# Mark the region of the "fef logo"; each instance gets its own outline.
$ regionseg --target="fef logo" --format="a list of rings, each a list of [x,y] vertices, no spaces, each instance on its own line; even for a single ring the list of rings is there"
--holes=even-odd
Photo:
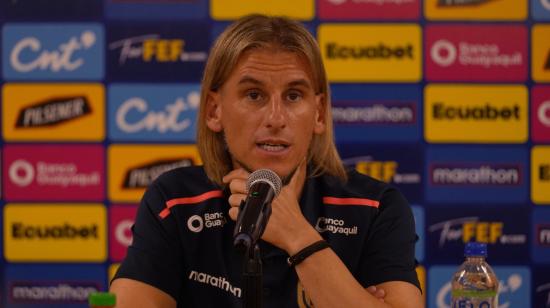
[[[426,238],[428,253],[432,262],[459,262],[454,259],[463,255],[464,244],[471,241],[477,241],[487,244],[490,255],[503,262],[516,260],[520,258],[529,258],[528,238],[530,218],[525,216],[521,207],[511,208],[504,211],[499,207],[483,205],[467,206],[460,204],[453,207],[448,206],[434,208],[426,218],[426,227],[427,233]],[[523,214],[522,219],[517,216]]]
[[[531,198],[534,203],[539,204],[550,204],[550,146],[535,146],[531,151]]]
[[[62,205],[46,204],[9,204],[4,207],[4,233],[5,257],[10,262],[104,262],[106,258],[106,214],[105,207],[101,204],[66,204]]]
[[[104,151],[102,146],[98,145],[8,145],[4,148],[3,175],[3,181],[5,185],[5,195],[6,199],[15,201],[60,200],[87,201],[102,201],[104,197]]]
[[[550,86],[533,86],[531,93],[531,137],[534,142],[550,142]]]
[[[495,148],[476,146],[465,148],[454,146],[446,146],[444,147],[429,147],[427,151],[425,170],[428,181],[425,187],[426,200],[437,203],[460,203],[493,202],[502,204],[523,204],[528,199],[528,186],[529,170],[527,166],[528,156],[526,149],[514,147],[501,147]]]
[[[109,209],[109,226],[110,238],[109,242],[110,260],[114,262],[119,262],[125,257],[127,248],[132,243],[132,233],[131,228],[134,223],[137,210],[137,206],[133,205],[112,205]]]
[[[373,19],[377,20],[384,19],[417,19],[420,14],[420,0],[320,0],[318,3],[319,17],[322,19]]]
[[[531,272],[527,267],[515,266],[492,266],[499,281],[498,300],[498,307],[531,307],[531,298],[530,294],[531,286]],[[446,308],[451,308],[451,280],[454,273],[458,267],[446,266],[432,266],[429,270],[428,278],[429,284],[428,296],[429,298],[429,307]],[[490,263],[491,255],[489,255],[488,263]]]
[[[148,81],[152,80],[161,81],[198,81],[208,55],[209,33],[209,25],[205,24],[189,23],[175,25],[169,28],[151,25],[139,25],[128,28],[118,24],[111,26],[108,30],[108,57],[107,62],[109,75],[116,80]]]
[[[196,146],[188,145],[156,145],[152,146],[138,145],[114,145],[108,148],[109,178],[109,197],[112,201],[121,202],[136,202],[140,200],[146,188],[161,174],[172,169],[182,167],[200,164],[202,163]]]
[[[533,276],[533,284],[534,292],[533,303],[533,307],[550,308],[550,268],[546,266],[541,266],[532,268]]]
[[[180,85],[141,85],[120,84],[109,87],[109,137],[114,140],[129,140],[195,142],[196,120],[200,97],[200,89],[198,84]]]
[[[413,24],[377,24],[371,25],[349,24],[322,24],[318,30],[319,43],[330,81],[340,82],[387,81],[415,82],[421,80],[421,61],[422,55],[420,26]]]
[[[475,85],[428,85],[425,89],[425,137],[428,142],[454,142],[521,143],[527,141],[528,131],[528,94],[525,86]]]
[[[69,79],[88,80],[98,80],[104,77],[103,29],[101,25],[93,23],[72,23],[68,24],[7,24],[3,29],[3,73],[5,78],[11,80],[65,80]]]
[[[100,141],[104,139],[104,113],[104,87],[100,84],[7,84],[3,86],[2,122],[4,138],[10,141]]]
[[[523,81],[527,78],[527,29],[522,26],[494,25],[490,26],[472,26],[468,25],[450,26],[435,25],[426,27],[426,39],[428,51],[426,71],[427,80],[444,81]],[[465,37],[464,33],[469,33]]]
[[[517,20],[524,20],[527,16],[527,1],[507,0],[426,0],[424,3],[424,12],[426,17],[430,20]]]
[[[532,78],[537,82],[546,82],[550,81],[550,40],[547,38],[550,37],[550,25],[535,24],[532,28],[532,46],[531,50],[532,68],[531,66],[532,74]]]
[[[261,13],[271,15],[283,15],[292,18],[302,20],[309,20],[313,19],[315,13],[314,6],[314,0],[289,0],[267,1],[241,0],[230,1],[230,2],[223,0],[212,0],[210,3],[210,12],[212,17],[216,20],[233,20],[245,15],[253,13]]]

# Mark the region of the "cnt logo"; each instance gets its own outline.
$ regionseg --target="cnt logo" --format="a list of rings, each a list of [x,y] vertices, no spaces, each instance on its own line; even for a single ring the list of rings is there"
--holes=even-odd
[[[195,233],[201,232],[205,227],[210,228],[223,227],[227,221],[223,213],[224,212],[214,212],[212,213],[204,213],[204,216],[198,215],[194,215],[189,218],[187,222],[187,226],[189,230]]]
[[[54,163],[42,161],[37,161],[35,165],[24,159],[18,159],[11,164],[8,171],[9,179],[15,184],[20,187],[25,187],[36,181],[37,185],[50,186],[62,186],[60,187],[77,186],[83,187],[90,186],[96,186],[100,184],[101,177],[98,171],[86,173],[79,172],[76,164],[72,163]]]
[[[435,63],[443,67],[451,66],[457,62],[461,65],[466,66],[478,66],[488,68],[498,66],[507,68],[513,66],[519,66],[523,65],[522,54],[518,51],[508,54],[501,52],[498,44],[486,43],[483,44],[463,41],[458,42],[458,46],[447,40],[442,39],[435,42],[430,49],[430,55]]]
[[[182,119],[181,115],[189,111],[198,109],[200,98],[200,94],[195,91],[188,93],[187,98],[177,97],[174,102],[165,106],[164,111],[158,111],[150,110],[148,102],[143,97],[132,97],[126,100],[121,104],[116,113],[116,123],[119,129],[126,133],[136,133],[144,131],[157,131],[158,133],[175,132],[181,132],[190,128],[194,120],[188,117]],[[130,115],[134,115],[139,114],[136,119],[130,121]]]
[[[123,66],[127,61],[137,59],[147,63],[153,61],[161,63],[188,62],[204,62],[207,57],[207,53],[202,51],[185,51],[185,40],[181,39],[162,39],[160,34],[147,34],[138,36],[126,38],[113,42],[109,44],[109,49],[114,51],[121,50],[118,59],[118,65]]]

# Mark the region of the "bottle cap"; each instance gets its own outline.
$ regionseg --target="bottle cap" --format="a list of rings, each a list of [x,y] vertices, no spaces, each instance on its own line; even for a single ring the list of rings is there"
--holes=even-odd
[[[468,242],[465,246],[464,251],[464,255],[467,256],[480,256],[487,257],[487,246],[485,243],[473,242]]]
[[[90,306],[115,306],[116,302],[116,296],[114,293],[104,292],[98,292],[94,293],[91,293],[88,298],[88,302]]]

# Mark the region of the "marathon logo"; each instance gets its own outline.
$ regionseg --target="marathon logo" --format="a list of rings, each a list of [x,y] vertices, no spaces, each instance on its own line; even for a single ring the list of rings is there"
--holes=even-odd
[[[336,124],[407,124],[414,124],[416,120],[416,106],[413,104],[403,104],[381,103],[379,104],[373,104],[369,106],[342,106],[340,103],[339,106],[333,106],[332,110],[333,114],[333,119]]]
[[[442,247],[449,242],[459,242],[466,243],[474,240],[480,242],[490,244],[517,245],[521,245],[527,243],[527,235],[523,234],[503,234],[504,223],[499,221],[480,221],[478,217],[463,217],[437,223],[432,225],[427,229],[431,232],[440,232],[438,246]]]
[[[42,161],[38,161],[35,166],[22,158],[13,162],[9,168],[9,179],[19,187],[24,187],[29,185],[36,180],[37,185],[46,186],[59,186],[65,188],[69,186],[78,186],[83,187],[92,186],[96,186],[100,184],[101,177],[98,171],[87,173],[79,173],[76,164],[72,163],[51,163]]]
[[[185,50],[185,40],[179,39],[162,39],[159,34],[149,34],[140,36],[127,38],[110,43],[109,50],[120,50],[120,53],[118,62],[120,66],[124,65],[128,60],[138,59],[147,63],[154,61],[158,63],[196,62],[205,62],[207,57],[207,52],[191,52]]]
[[[512,185],[516,186],[522,184],[521,166],[517,165],[492,165],[481,164],[477,165],[473,164],[467,166],[449,163],[443,164],[431,164],[430,169],[431,183],[434,185],[459,186],[464,185],[470,186],[491,185]]]
[[[403,46],[396,46],[392,47],[388,46],[383,43],[379,43],[378,45],[356,46],[343,46],[333,42],[328,42],[326,46],[326,51],[328,59],[388,59],[392,58],[401,59],[414,59],[413,52],[413,44],[407,44]]]
[[[505,106],[498,108],[487,103],[483,106],[449,106],[442,102],[436,102],[432,107],[432,112],[434,120],[442,120],[446,121],[451,120],[464,120],[487,121],[495,121],[499,119],[509,121],[520,121],[520,108],[519,104],[515,104],[511,107]]]
[[[91,113],[92,111],[90,104],[87,98],[83,96],[76,97],[58,98],[51,99],[23,109],[20,112],[16,121],[16,128],[40,127],[45,126],[51,126],[79,118]]]
[[[189,275],[188,279],[204,284],[212,286],[223,290],[232,294],[235,296],[240,298],[242,293],[241,288],[236,287],[232,286],[230,282],[226,280],[226,278],[221,276],[215,277],[217,276],[212,276],[208,274],[199,272],[192,270]]]
[[[346,227],[344,220],[340,219],[329,218],[323,217],[319,217],[315,226],[316,230],[321,233],[327,231],[334,234],[343,234],[347,236],[352,235],[358,235],[358,227],[356,226],[350,227]]]
[[[437,5],[441,7],[460,6],[474,6],[484,4],[495,0],[438,0]]]
[[[507,54],[501,53],[499,46],[496,44],[483,44],[466,42],[462,41],[458,43],[458,49],[452,42],[445,40],[438,40],[432,45],[430,53],[434,62],[441,66],[446,67],[455,63],[457,59],[460,64],[464,66],[480,66],[484,68],[489,68],[498,66],[507,68],[513,66],[522,66],[523,64],[522,54],[518,51],[511,54]]]
[[[536,236],[538,245],[550,247],[550,225],[538,225],[536,229],[537,229]]]
[[[129,170],[126,174],[124,178],[123,184],[123,188],[128,189],[145,188],[151,184],[158,176],[165,172],[176,168],[189,166],[194,165],[194,160],[191,158],[186,158],[184,159],[160,160],[145,165],[139,166]]]
[[[86,239],[98,239],[98,227],[95,223],[88,226],[74,226],[68,223],[64,223],[63,225],[53,225],[49,226],[41,225],[27,225],[21,222],[14,222],[11,226],[11,230],[12,238],[16,240],[31,239],[37,239],[41,240],[52,239],[73,239],[77,238]]]
[[[14,282],[9,289],[9,299],[11,303],[21,304],[28,303],[61,304],[70,304],[74,303],[83,304],[87,304],[89,295],[100,291],[100,287],[96,284],[92,283],[64,282],[58,283],[44,283],[22,282]]]

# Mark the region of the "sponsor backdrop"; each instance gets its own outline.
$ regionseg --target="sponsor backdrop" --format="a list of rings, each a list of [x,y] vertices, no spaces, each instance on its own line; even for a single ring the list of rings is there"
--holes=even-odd
[[[194,143],[201,76],[211,43],[231,20],[252,12],[286,15],[303,21],[319,42],[332,88],[336,140],[347,166],[399,187],[413,206],[419,238],[416,254],[427,307],[449,308],[450,276],[462,260],[463,243],[473,240],[488,243],[489,259],[501,281],[500,307],[550,307],[550,0],[169,0],[19,0],[0,2],[1,165],[0,228],[0,307],[85,307],[88,293],[106,289],[129,243],[137,204],[146,186],[161,173],[172,168],[202,163]]]

